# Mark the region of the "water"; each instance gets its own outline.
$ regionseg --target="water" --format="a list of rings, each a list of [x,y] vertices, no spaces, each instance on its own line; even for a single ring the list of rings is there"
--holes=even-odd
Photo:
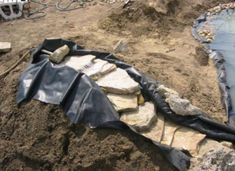
[[[229,10],[224,10],[220,13],[216,15],[210,16],[207,19],[207,21],[200,23],[197,28],[198,29],[209,26],[213,30],[215,34],[215,38],[212,42],[207,44],[211,50],[218,52],[220,52],[223,56],[225,61],[224,64],[226,75],[227,84],[229,88],[228,91],[230,95],[231,99],[231,107],[232,107],[229,112],[228,110],[229,117],[233,117],[234,119],[235,113],[235,10],[231,9]]]

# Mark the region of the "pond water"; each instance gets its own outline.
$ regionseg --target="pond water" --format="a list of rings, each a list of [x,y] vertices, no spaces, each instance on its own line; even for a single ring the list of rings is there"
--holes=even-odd
[[[214,39],[210,42],[204,43],[204,45],[210,49],[210,52],[218,52],[222,55],[224,59],[223,64],[223,70],[225,70],[225,80],[224,80],[227,84],[227,91],[229,95],[229,99],[228,97],[227,102],[229,104],[228,111],[228,115],[230,122],[231,122],[235,121],[235,11],[234,9],[230,9],[228,10],[224,10],[218,14],[210,16],[207,16],[205,21],[199,23],[196,28],[198,31],[203,29],[208,28],[212,30]],[[222,68],[216,68],[219,70]]]

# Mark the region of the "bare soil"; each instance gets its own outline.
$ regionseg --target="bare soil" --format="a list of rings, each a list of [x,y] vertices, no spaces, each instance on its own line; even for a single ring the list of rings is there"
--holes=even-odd
[[[120,7],[120,4],[99,4],[68,12],[60,12],[52,8],[47,9],[47,16],[37,20],[28,20],[22,19],[6,22],[0,22],[0,41],[8,41],[12,43],[12,51],[6,54],[0,54],[0,74],[16,62],[25,50],[35,47],[48,37],[59,37],[72,40],[85,47],[91,49],[113,52],[113,47],[120,39],[127,43],[128,50],[116,54],[119,58],[134,66],[146,74],[158,80],[167,86],[176,90],[184,97],[203,110],[220,123],[226,122],[226,114],[220,99],[220,93],[216,77],[216,72],[213,63],[209,61],[208,65],[200,64],[197,59],[205,58],[203,53],[198,53],[198,44],[191,35],[191,24],[203,11],[220,3],[229,2],[225,0],[198,0],[194,1],[188,0],[172,0],[165,4],[166,13],[159,12],[145,2],[139,0],[124,8]],[[159,153],[158,149],[150,143],[137,136],[133,136],[130,132],[123,132],[115,130],[101,129],[92,130],[82,125],[70,125],[68,119],[58,107],[33,100],[18,107],[15,100],[19,76],[27,66],[30,59],[28,57],[6,77],[0,81],[0,170],[129,170],[174,170]]]

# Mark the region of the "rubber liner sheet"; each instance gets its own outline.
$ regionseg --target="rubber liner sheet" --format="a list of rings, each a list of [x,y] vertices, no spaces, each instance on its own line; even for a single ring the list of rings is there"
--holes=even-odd
[[[195,21],[193,29],[193,36],[199,41],[203,44],[206,50],[213,58],[215,65],[217,69],[219,83],[222,94],[222,100],[224,103],[227,112],[229,123],[231,126],[235,127],[235,79],[234,75],[235,71],[235,45],[234,47],[235,41],[235,9],[226,9],[214,15],[209,15],[206,13],[202,15]],[[205,41],[205,39],[197,33],[204,28],[210,28],[214,33],[214,40],[210,42]]]
[[[107,97],[96,83],[87,76],[81,72],[78,72],[68,66],[55,65],[49,61],[48,56],[42,52],[42,49],[53,51],[66,44],[70,49],[69,56],[76,55],[80,56],[87,55],[93,55],[100,59],[105,60],[116,65],[118,67],[127,71],[131,78],[138,82],[145,100],[153,102],[158,112],[162,113],[165,118],[177,124],[191,128],[207,135],[207,137],[219,140],[224,140],[232,142],[235,142],[235,129],[229,126],[223,125],[211,120],[200,114],[193,116],[181,116],[174,113],[157,90],[159,83],[141,73],[131,66],[121,61],[112,54],[84,49],[73,42],[60,39],[46,39],[40,46],[32,50],[32,59],[28,67],[22,74],[19,81],[19,85],[17,95],[17,102],[20,106],[21,102],[26,102],[32,98],[47,103],[55,104],[61,106],[65,113],[74,124],[80,123],[84,123],[93,128],[111,128],[125,130],[131,130],[134,134],[138,134],[134,131],[135,130],[119,120],[119,115],[114,109]],[[154,143],[159,148],[163,155],[173,166],[179,170],[187,170],[190,163],[190,157],[184,152],[148,139]]]

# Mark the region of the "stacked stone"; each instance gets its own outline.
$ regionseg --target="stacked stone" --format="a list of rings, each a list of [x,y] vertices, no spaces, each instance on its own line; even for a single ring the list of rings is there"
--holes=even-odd
[[[152,102],[146,102],[140,92],[139,84],[132,79],[125,70],[115,67],[117,66],[106,61],[99,59],[92,55],[86,55],[84,56],[70,56],[65,58],[59,65],[64,65],[74,69],[74,70],[83,72],[95,81],[103,89],[114,108],[120,113],[120,120],[127,124],[140,134],[154,141],[182,150],[187,150],[192,155],[195,162],[206,157],[208,150],[213,146],[210,144],[217,144],[217,146],[222,148],[220,143],[207,139],[205,135],[192,129],[177,125],[169,121],[165,120],[164,116],[160,113],[157,110]],[[177,92],[162,85],[160,85],[157,90],[166,100],[172,110],[175,114],[183,116],[190,116],[204,113],[200,109],[194,106],[186,99],[182,99]],[[216,154],[218,151],[215,151]]]

